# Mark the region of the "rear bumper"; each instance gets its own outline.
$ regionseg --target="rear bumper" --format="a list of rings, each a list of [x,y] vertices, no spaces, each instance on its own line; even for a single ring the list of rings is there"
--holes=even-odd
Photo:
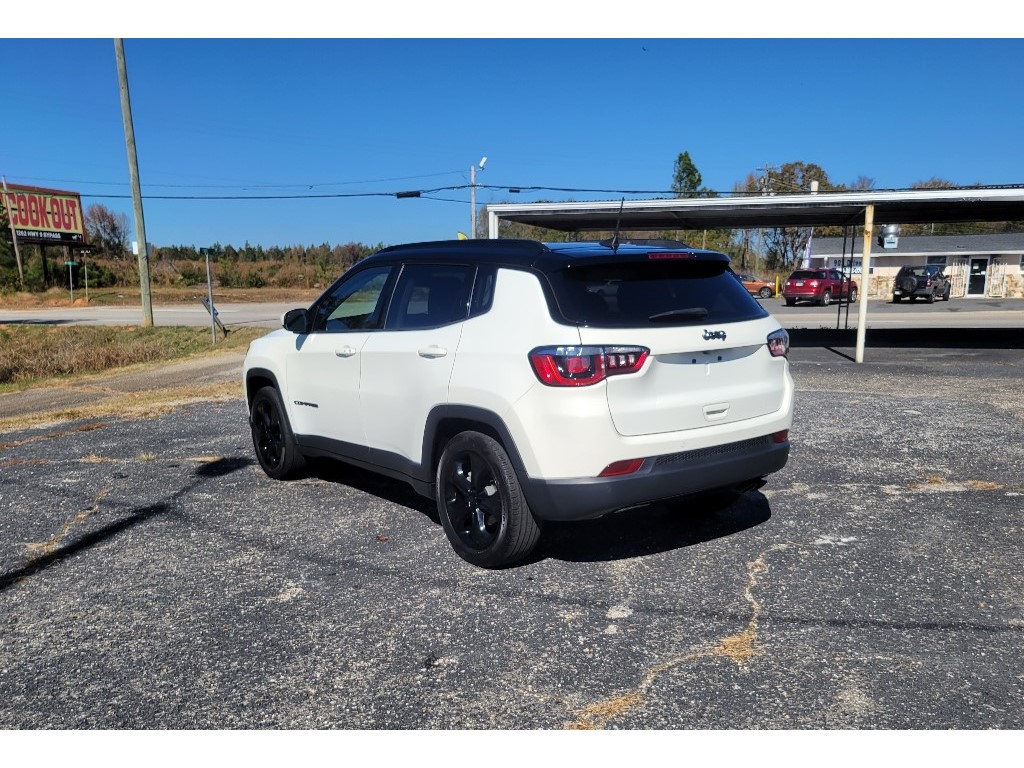
[[[785,298],[809,300],[815,300],[820,299],[824,292],[819,293],[812,290],[804,291],[784,290],[781,295]]]
[[[619,477],[558,480],[527,479],[522,485],[532,511],[538,519],[562,521],[596,518],[615,511],[656,501],[742,484],[781,470],[788,460],[790,442],[775,443],[770,434],[760,437],[710,448],[648,458],[636,473]]]

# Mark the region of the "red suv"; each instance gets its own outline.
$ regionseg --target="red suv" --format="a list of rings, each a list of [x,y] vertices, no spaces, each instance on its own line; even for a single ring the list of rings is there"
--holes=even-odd
[[[851,303],[856,301],[858,288],[856,283],[835,269],[803,269],[794,271],[786,281],[782,293],[787,305],[794,306],[798,300],[811,302],[823,306],[829,305],[833,299],[848,299]]]

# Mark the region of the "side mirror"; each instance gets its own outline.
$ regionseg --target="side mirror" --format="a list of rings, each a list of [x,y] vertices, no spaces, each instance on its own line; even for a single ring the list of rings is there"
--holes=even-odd
[[[307,309],[303,308],[289,310],[282,316],[282,325],[285,329],[297,334],[305,334],[309,332],[309,314]]]

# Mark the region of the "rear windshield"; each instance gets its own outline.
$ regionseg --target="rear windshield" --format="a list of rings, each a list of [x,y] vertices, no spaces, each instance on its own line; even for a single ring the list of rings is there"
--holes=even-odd
[[[912,274],[918,277],[926,277],[938,271],[938,267],[928,267],[923,266],[919,267],[904,267],[902,271],[905,274]]]
[[[632,327],[736,322],[761,318],[768,314],[727,269],[726,262],[691,260],[595,264],[562,269],[551,274],[550,278],[560,312],[568,320],[591,326]]]
[[[792,273],[789,279],[826,279],[828,275],[827,271],[813,270],[799,270]]]

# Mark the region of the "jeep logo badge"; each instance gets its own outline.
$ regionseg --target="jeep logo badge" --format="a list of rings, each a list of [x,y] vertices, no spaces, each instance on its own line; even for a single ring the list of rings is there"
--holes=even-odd
[[[703,340],[713,340],[715,339],[726,340],[726,333],[720,330],[716,331],[710,331],[705,329],[703,332]]]

